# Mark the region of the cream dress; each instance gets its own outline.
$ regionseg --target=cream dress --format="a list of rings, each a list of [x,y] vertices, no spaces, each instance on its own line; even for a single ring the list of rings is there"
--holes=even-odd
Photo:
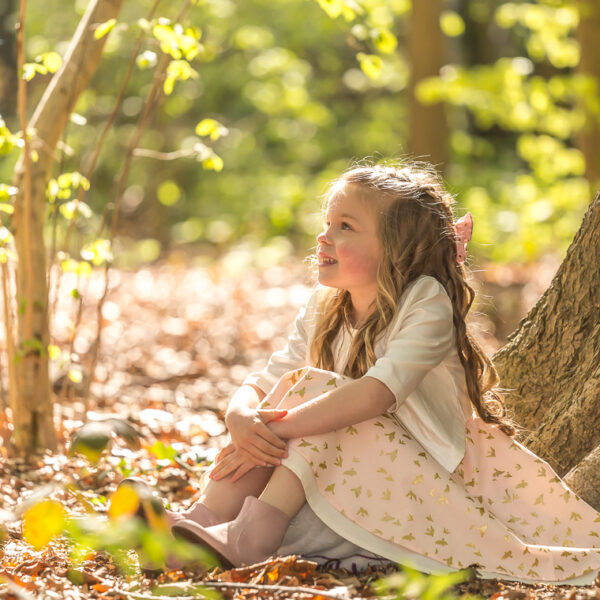
[[[337,559],[342,566],[359,566],[381,558],[412,566],[424,572],[442,572],[477,565],[481,577],[514,579],[525,582],[592,584],[600,567],[600,515],[570,490],[547,463],[464,407],[464,374],[451,384],[443,377],[459,373],[453,366],[458,358],[449,343],[438,344],[440,337],[453,343],[454,336],[408,324],[444,322],[431,299],[438,298],[447,309],[446,295],[438,281],[428,276],[403,303],[410,306],[398,325],[396,339],[402,341],[404,358],[397,353],[392,369],[374,370],[372,375],[385,382],[395,394],[398,402],[389,413],[340,430],[289,441],[289,457],[282,462],[301,479],[308,502],[286,532],[279,554],[297,553],[320,560]],[[342,330],[336,341],[336,373],[308,366],[287,370],[271,388],[261,406],[290,408],[353,380],[341,375],[354,330]],[[439,419],[439,414],[411,420],[411,416],[419,415],[419,406],[408,414],[406,427],[397,408],[411,406],[406,397],[435,409],[454,394],[463,395],[463,399],[453,404],[461,410],[451,424],[440,430],[424,426]],[[422,372],[414,386],[397,387],[387,373],[404,382],[403,369]],[[426,367],[422,347],[438,347],[441,354]],[[390,343],[380,349],[379,367],[390,361]],[[265,385],[265,371],[249,376],[245,382]],[[460,439],[455,435],[457,418],[463,424]],[[435,335],[428,345],[424,332]],[[438,397],[425,396],[434,389]]]
[[[363,550],[355,550],[355,560],[367,551],[426,572],[441,572],[477,565],[480,576],[488,578],[505,578],[528,582],[592,584],[600,567],[600,514],[569,489],[547,463],[493,426],[474,416],[467,423],[465,456],[453,474],[443,469],[406,430],[387,414],[349,427],[327,433],[290,440],[288,458],[283,461],[302,481],[309,505],[316,516],[334,532]],[[264,407],[291,408],[352,380],[334,373],[309,367],[285,375],[264,401]]]

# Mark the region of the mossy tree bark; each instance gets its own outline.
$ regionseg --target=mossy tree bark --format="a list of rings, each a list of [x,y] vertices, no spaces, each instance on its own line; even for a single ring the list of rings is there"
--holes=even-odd
[[[509,389],[505,394],[506,403],[518,424],[526,430],[519,437],[527,447],[550,463],[561,477],[570,472],[566,480],[588,501],[600,510],[600,488],[593,493],[586,489],[585,481],[600,480],[600,401],[600,192],[586,211],[582,224],[550,286],[508,339],[507,344],[492,357],[504,387]]]
[[[17,393],[12,407],[14,431],[13,442],[16,452],[22,455],[40,449],[55,448],[56,442],[49,378],[47,350],[49,341],[46,251],[44,240],[44,222],[46,211],[46,189],[55,159],[56,147],[79,95],[86,87],[100,60],[106,36],[98,40],[94,39],[94,30],[98,25],[118,16],[123,0],[92,0],[80,22],[63,60],[63,65],[51,80],[28,125],[31,132],[30,148],[38,154],[38,161],[31,161],[30,182],[31,211],[26,210],[25,193],[26,188],[24,155],[17,163],[13,183],[19,190],[16,200],[13,218],[13,229],[18,260],[17,279],[17,303],[19,307],[17,378]],[[26,323],[26,305],[31,307],[31,323]],[[29,327],[32,334],[26,334]]]

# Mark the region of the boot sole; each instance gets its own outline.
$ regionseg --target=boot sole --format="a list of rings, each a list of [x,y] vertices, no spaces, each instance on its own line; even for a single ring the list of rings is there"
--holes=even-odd
[[[217,557],[223,570],[228,570],[236,568],[226,557],[200,537],[195,534],[191,531],[185,528],[179,527],[178,525],[174,525],[172,529],[173,535],[184,539],[202,547]]]

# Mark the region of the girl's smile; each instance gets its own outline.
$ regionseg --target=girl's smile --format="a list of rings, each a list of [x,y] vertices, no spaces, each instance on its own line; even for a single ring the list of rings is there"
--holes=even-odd
[[[366,199],[361,197],[359,186],[348,183],[335,192],[329,200],[326,213],[326,226],[324,231],[317,236],[318,247],[317,252],[319,272],[318,279],[322,285],[344,289],[350,292],[357,319],[366,314],[377,293],[377,270],[380,258],[377,216],[375,208],[367,203]]]

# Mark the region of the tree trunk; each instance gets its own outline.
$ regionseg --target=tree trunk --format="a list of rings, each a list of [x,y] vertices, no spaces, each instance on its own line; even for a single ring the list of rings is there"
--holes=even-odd
[[[15,30],[9,26],[10,21],[8,17],[15,12],[15,0],[5,0],[0,7],[0,114],[12,120],[15,116],[16,110],[17,68],[17,64],[15,52]],[[9,123],[9,129],[13,129],[14,122]]]
[[[580,45],[581,56],[577,71],[581,73],[593,77],[596,82],[596,98],[600,97],[600,6],[597,0],[580,0],[578,5],[580,9],[580,21],[577,30],[577,39]],[[586,176],[592,187],[594,193],[600,189],[600,154],[598,150],[600,146],[600,115],[588,114],[585,126],[578,136],[578,146],[585,156],[586,166]]]
[[[517,423],[525,428],[520,440],[534,452],[548,461],[562,477],[588,455],[587,466],[600,463],[600,451],[593,452],[600,443],[600,271],[600,193],[587,209],[581,226],[551,284],[514,333],[509,336],[507,344],[493,356],[493,360],[501,379],[501,386],[510,390],[505,393],[506,402]],[[582,479],[573,472],[569,476],[575,487],[581,485]]]
[[[79,95],[86,87],[100,60],[106,37],[94,40],[94,30],[97,25],[118,16],[123,0],[92,0],[82,18],[68,49],[61,68],[51,80],[27,127],[34,130],[30,147],[38,153],[39,159],[31,164],[31,214],[27,214],[24,201],[25,181],[24,156],[20,158],[15,168],[14,185],[19,188],[13,219],[15,241],[18,258],[17,289],[17,301],[19,308],[19,326],[17,376],[18,393],[16,405],[12,405],[15,449],[22,455],[37,449],[56,448],[56,443],[48,369],[47,349],[49,344],[46,251],[43,232],[46,209],[46,187],[52,171],[56,146]],[[33,339],[26,339],[24,309],[28,302],[33,309]],[[30,247],[26,244],[24,232],[29,227]],[[28,281],[31,295],[27,298]]]
[[[447,142],[448,135],[444,104],[424,105],[415,96],[416,86],[421,80],[439,75],[440,70],[444,64],[444,36],[440,27],[440,16],[443,0],[413,0],[408,39],[409,56],[411,68],[409,90],[410,105],[409,120],[409,133],[408,148],[412,158],[419,160],[425,160],[434,164],[441,173],[446,169],[448,157]]]

